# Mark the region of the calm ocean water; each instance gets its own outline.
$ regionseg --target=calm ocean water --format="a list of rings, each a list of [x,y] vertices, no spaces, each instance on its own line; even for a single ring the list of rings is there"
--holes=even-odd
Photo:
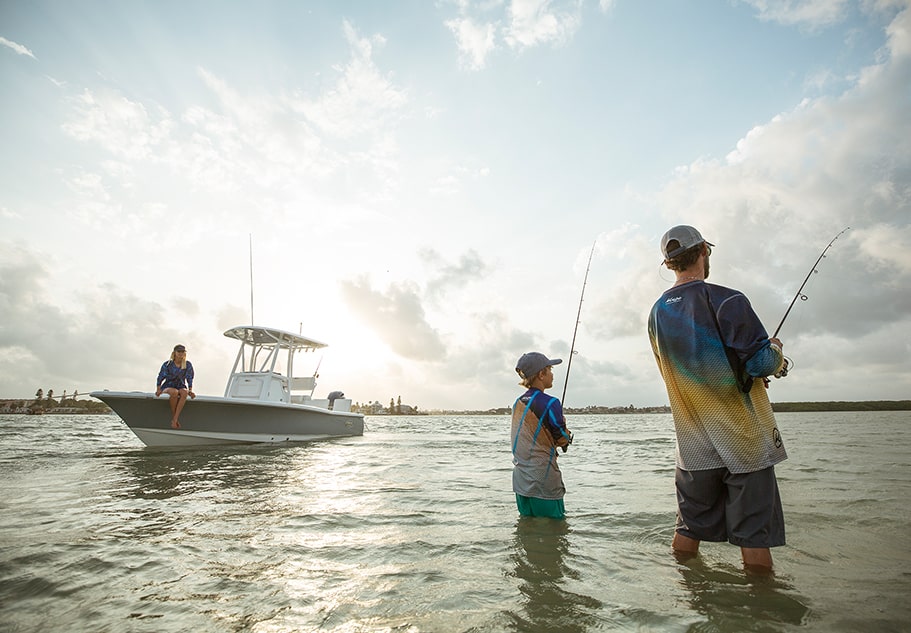
[[[777,571],[773,578],[745,576],[735,546],[705,543],[700,557],[685,564],[674,560],[669,547],[674,522],[673,435],[670,415],[570,416],[577,443],[560,459],[568,489],[566,522],[517,518],[511,488],[507,417],[370,417],[365,437],[302,445],[201,450],[149,450],[115,416],[0,416],[0,631],[404,631],[687,631],[909,631],[911,619],[911,414],[897,413],[784,413],[778,418],[791,458],[777,467],[786,515],[789,546],[773,550]]]

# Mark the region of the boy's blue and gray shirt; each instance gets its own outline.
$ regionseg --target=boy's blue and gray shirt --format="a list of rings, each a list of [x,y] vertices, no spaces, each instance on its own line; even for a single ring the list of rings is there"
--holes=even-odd
[[[557,462],[557,448],[569,444],[569,436],[560,400],[535,388],[531,388],[519,397],[513,407],[511,437],[513,460],[513,491],[520,495],[542,499],[563,499],[565,488]]]

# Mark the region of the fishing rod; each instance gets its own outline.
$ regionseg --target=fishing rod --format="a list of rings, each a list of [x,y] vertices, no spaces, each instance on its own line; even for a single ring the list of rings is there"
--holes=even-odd
[[[813,265],[791,302],[774,333],[771,338],[776,338],[783,325],[796,301],[799,297],[803,301],[807,300],[808,296],[802,293],[802,292],[813,273],[818,273],[817,267],[823,258],[825,258],[828,250],[843,233],[850,229],[850,227],[846,227],[833,238],[823,250],[819,257]]]
[[[814,263],[806,277],[793,298],[771,338],[776,338],[795,303],[798,298],[804,301],[808,300],[808,296],[803,294],[803,290],[810,278],[814,273],[818,273],[817,267],[835,241],[845,232],[851,228],[847,226],[833,238],[823,250],[819,257]],[[794,365],[787,357],[783,357],[783,366],[774,375],[775,378],[785,378]],[[764,378],[765,384],[768,388],[769,382],[768,378]]]
[[[593,255],[597,241],[592,246],[584,278],[577,315],[566,372],[563,393],[561,400],[565,408],[565,400],[570,370],[574,353],[574,349],[578,328],[580,321],[581,312],[585,289]]]

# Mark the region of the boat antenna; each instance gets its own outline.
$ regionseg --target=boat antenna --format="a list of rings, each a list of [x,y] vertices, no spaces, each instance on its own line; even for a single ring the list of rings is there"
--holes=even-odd
[[[565,400],[568,382],[573,356],[576,353],[574,349],[578,328],[580,321],[581,312],[585,289],[592,259],[597,241],[593,245],[590,254],[584,278],[576,320],[573,335],[570,352],[567,365],[563,393],[561,402],[565,408]]]
[[[808,296],[802,293],[805,286],[813,273],[818,273],[817,267],[825,256],[827,251],[842,234],[852,227],[846,227],[833,238],[823,250],[819,257],[813,265],[803,282],[797,291],[771,338],[776,338],[798,297],[803,301],[807,300]]]
[[[254,305],[253,284],[253,264],[252,241],[252,232],[249,236],[249,257],[250,279],[250,309],[251,313],[250,326],[254,325],[253,309]]]

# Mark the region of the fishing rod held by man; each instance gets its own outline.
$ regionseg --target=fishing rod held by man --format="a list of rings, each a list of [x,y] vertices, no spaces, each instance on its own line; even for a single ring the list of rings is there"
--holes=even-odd
[[[847,226],[833,238],[823,250],[819,257],[814,263],[806,277],[794,296],[772,337],[773,339],[777,336],[795,303],[798,298],[804,301],[808,299],[807,295],[803,294],[803,290],[812,275],[818,272],[817,267],[826,254],[829,249],[840,236],[845,232],[851,228]]]

